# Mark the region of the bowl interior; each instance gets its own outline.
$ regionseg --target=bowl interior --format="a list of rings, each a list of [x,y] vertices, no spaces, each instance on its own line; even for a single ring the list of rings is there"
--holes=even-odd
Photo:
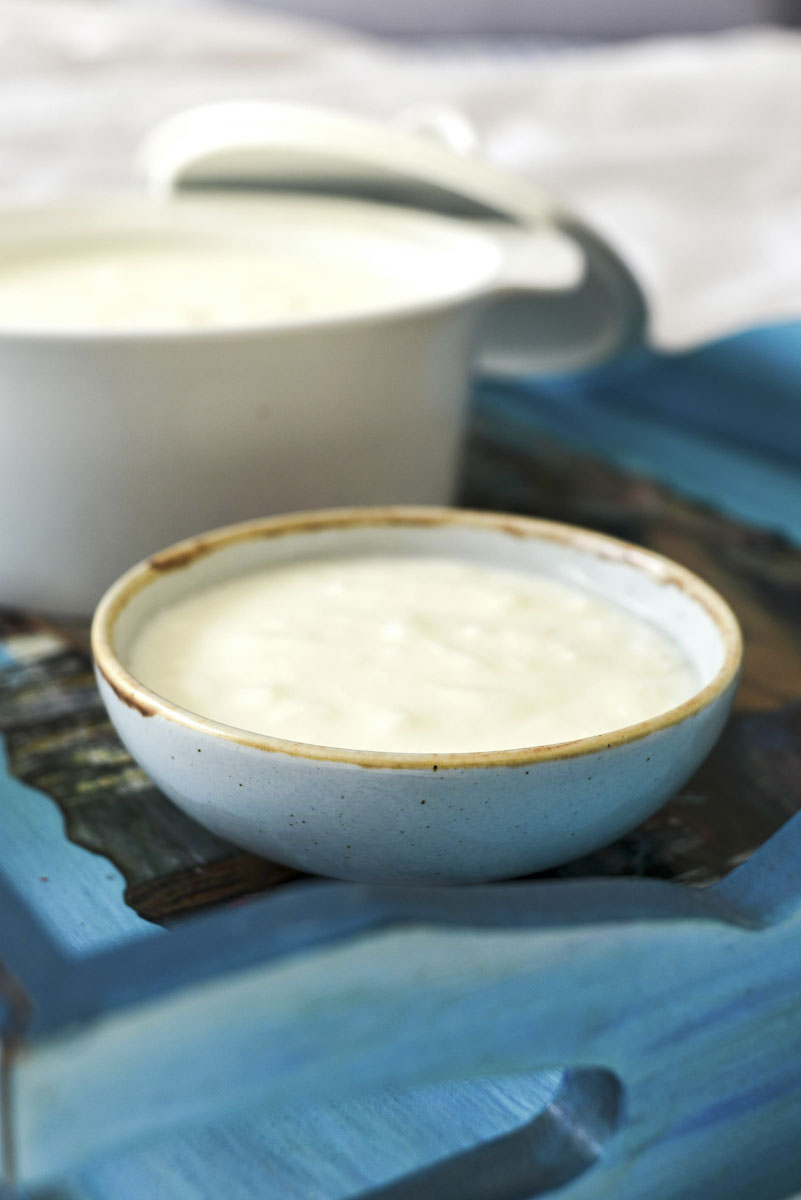
[[[113,650],[126,672],[130,648],[138,632],[159,609],[199,589],[265,566],[347,555],[411,555],[453,558],[534,573],[587,589],[646,619],[674,639],[696,671],[699,691],[714,681],[738,647],[736,623],[723,602],[702,581],[663,558],[602,536],[552,523],[476,514],[394,510],[390,516],[365,510],[357,516],[335,514],[267,520],[220,531],[168,551],[130,573],[116,588],[106,606]]]

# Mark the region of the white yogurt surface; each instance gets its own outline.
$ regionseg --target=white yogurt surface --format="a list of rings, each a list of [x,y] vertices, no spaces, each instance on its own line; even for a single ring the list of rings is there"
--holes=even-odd
[[[589,592],[544,577],[453,560],[417,557],[356,557],[290,564],[249,574],[202,591],[157,614],[137,636],[129,657],[130,672],[155,692],[197,714],[241,729],[292,740],[355,749],[439,753],[506,749],[559,742],[614,730],[663,712],[690,697],[700,684],[694,671],[674,642],[645,621]]]
[[[331,316],[413,302],[433,291],[422,249],[388,242],[382,253],[367,240],[361,247],[351,232],[351,247],[342,236],[326,253],[318,234],[306,240],[291,229],[283,239],[279,235],[265,243],[199,237],[174,240],[140,237],[68,241],[0,256],[0,327],[8,329],[179,330],[290,322],[302,318]]]

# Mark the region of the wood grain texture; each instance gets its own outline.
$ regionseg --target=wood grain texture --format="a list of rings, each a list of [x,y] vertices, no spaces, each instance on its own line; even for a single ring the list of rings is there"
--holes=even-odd
[[[461,499],[468,506],[491,506],[587,526],[662,552],[705,577],[729,601],[741,624],[745,642],[744,671],[732,718],[708,760],[675,798],[633,834],[597,854],[561,869],[556,874],[639,874],[703,883],[717,879],[744,859],[801,806],[801,549],[772,531],[754,528],[682,497],[647,478],[622,471],[594,457],[543,437],[518,438],[489,414],[477,414],[477,434]]]
[[[388,1085],[397,1093],[569,1067],[551,1106],[504,1135],[500,1147],[482,1143],[399,1184],[376,1187],[375,1196],[395,1200],[526,1200],[562,1183],[566,1200],[776,1200],[801,1181],[796,1131],[801,1108],[801,959],[796,952],[801,925],[801,816],[795,817],[746,865],[705,895],[673,884],[636,880],[541,882],[448,892],[449,928],[442,923],[442,906],[412,892],[329,884],[288,889],[257,901],[263,939],[285,939],[286,954],[151,998],[32,1042],[15,1074],[20,1175],[33,1184],[76,1166],[88,1156],[172,1124],[191,1125],[266,1100],[279,1123],[295,1109],[375,1095]],[[165,939],[150,939],[124,951],[129,961],[151,959],[151,979],[170,942],[172,959],[181,959],[196,937],[230,913],[197,917]],[[396,927],[346,937],[297,952],[343,903]],[[485,896],[497,897],[496,912],[487,914]]]
[[[188,819],[156,789],[129,756],[107,720],[86,653],[54,640],[38,643],[46,624],[15,615],[0,614],[0,635],[14,640],[24,659],[0,670],[0,730],[5,738],[10,774],[54,799],[63,814],[66,835],[77,844],[104,856],[124,872],[126,901],[144,918],[164,921],[189,908],[194,909],[272,886],[293,877],[295,872],[239,851]]]

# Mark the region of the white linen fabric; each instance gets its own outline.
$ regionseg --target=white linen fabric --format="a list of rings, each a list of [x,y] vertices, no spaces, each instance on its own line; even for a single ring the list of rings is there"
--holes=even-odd
[[[662,348],[682,348],[753,325],[801,315],[801,34],[768,29],[580,48],[520,42],[433,41],[397,44],[248,9],[188,5],[102,4],[82,0],[0,0],[0,202],[28,201],[76,191],[142,186],[133,173],[133,152],[152,124],[183,107],[212,100],[263,97],[327,104],[384,119],[419,101],[447,102],[460,108],[477,127],[483,154],[552,190],[607,237],[626,258],[650,298],[652,341]]]

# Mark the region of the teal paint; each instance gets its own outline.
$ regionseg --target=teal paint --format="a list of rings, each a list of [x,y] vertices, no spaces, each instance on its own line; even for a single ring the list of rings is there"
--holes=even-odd
[[[766,1200],[801,1181],[801,1161],[794,1161],[795,1131],[801,1108],[801,982],[799,884],[787,879],[778,886],[795,905],[783,922],[758,931],[701,914],[651,921],[635,881],[593,882],[579,895],[560,882],[519,885],[506,898],[510,928],[478,928],[484,889],[465,889],[458,898],[462,928],[417,922],[341,940],[164,994],[161,998],[35,1043],[16,1080],[21,1162],[32,1181],[72,1168],[92,1154],[134,1141],[171,1123],[190,1126],[256,1104],[269,1105],[272,1113],[379,1092],[433,1086],[569,1065],[610,1069],[625,1087],[625,1119],[593,1173],[564,1190],[568,1200],[718,1197],[750,1199],[733,1145],[742,1145],[742,1161],[762,1160],[761,1139],[769,1135],[779,1156],[767,1164]],[[632,894],[630,915],[598,924],[596,910],[608,888]],[[801,822],[797,817],[777,835],[776,846],[798,847]],[[313,887],[295,891],[294,903],[304,908]],[[266,924],[271,910],[269,898],[257,905]],[[440,1177],[440,1196],[472,1194],[449,1191]],[[769,842],[765,858],[777,855]]]
[[[642,351],[624,360],[577,376],[508,382],[483,381],[476,386],[474,401],[475,418],[493,430],[493,435],[521,448],[540,438],[551,438],[655,480],[752,524],[777,531],[801,545],[801,322],[753,330],[682,355],[659,355]]]
[[[141,918],[123,903],[124,879],[109,861],[75,845],[64,837],[62,815],[49,797],[22,784],[7,774],[4,744],[0,737],[0,851],[3,877],[36,913],[41,923],[64,951],[80,956],[89,954],[110,943],[157,933],[157,928]]]

